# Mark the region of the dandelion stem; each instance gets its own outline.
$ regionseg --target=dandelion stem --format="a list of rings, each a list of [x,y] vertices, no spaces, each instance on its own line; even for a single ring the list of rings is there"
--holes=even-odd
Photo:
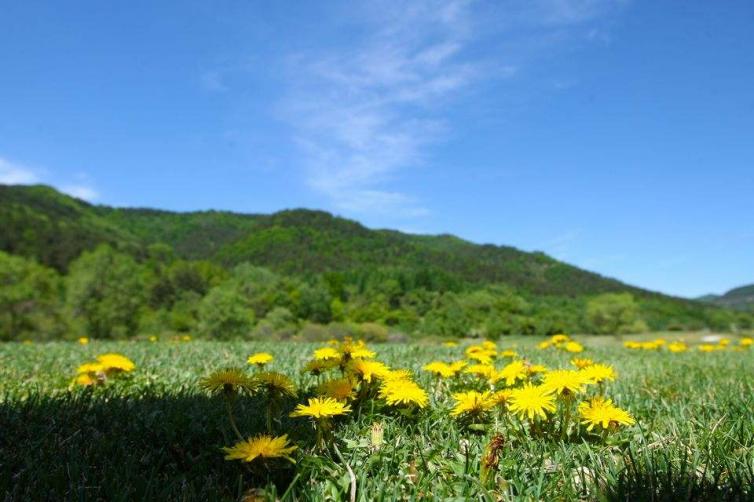
[[[570,395],[565,396],[565,403],[561,426],[561,433],[560,437],[561,441],[565,441],[567,436],[568,426],[568,422],[570,421],[570,417],[572,404],[572,399]]]
[[[272,402],[271,400],[267,402],[266,413],[266,422],[267,432],[272,435]]]
[[[243,441],[244,439],[237,426],[232,410],[231,401],[225,398],[226,408],[228,415],[229,421],[233,430],[239,439]]]

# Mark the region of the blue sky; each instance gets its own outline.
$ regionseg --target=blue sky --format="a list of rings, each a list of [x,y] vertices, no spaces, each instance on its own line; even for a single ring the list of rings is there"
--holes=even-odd
[[[754,280],[754,29],[754,2],[742,1],[543,0],[368,2],[79,1],[61,8],[60,2],[3,2],[0,12],[0,183],[48,183],[96,203],[186,210],[211,208],[263,213],[291,207],[321,208],[371,225],[421,233],[452,233],[471,240],[541,250],[557,258],[643,287],[683,296],[719,292]]]

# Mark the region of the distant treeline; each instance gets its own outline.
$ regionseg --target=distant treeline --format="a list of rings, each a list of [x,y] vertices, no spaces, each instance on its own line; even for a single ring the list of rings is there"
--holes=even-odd
[[[0,252],[0,337],[4,340],[75,338],[79,336],[118,338],[185,335],[217,339],[325,339],[333,336],[354,335],[377,341],[394,337],[438,336],[447,338],[468,336],[495,337],[508,334],[601,333],[627,333],[663,329],[680,330],[709,328],[717,330],[751,329],[752,315],[716,308],[689,308],[685,302],[672,303],[660,298],[637,297],[629,293],[605,293],[575,297],[525,294],[500,283],[474,287],[435,277],[425,271],[387,267],[365,267],[357,273],[327,272],[304,277],[283,275],[245,262],[228,269],[206,260],[178,259],[170,245],[152,244],[141,259],[103,244],[72,261],[64,275],[31,259]]]

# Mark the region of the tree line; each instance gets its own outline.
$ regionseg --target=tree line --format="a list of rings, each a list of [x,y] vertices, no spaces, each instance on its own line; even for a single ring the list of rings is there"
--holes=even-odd
[[[608,293],[578,296],[532,295],[503,284],[469,285],[426,269],[369,266],[348,272],[330,272],[290,276],[245,262],[228,268],[206,260],[189,260],[177,257],[171,245],[152,244],[140,258],[105,243],[78,256],[63,273],[28,258],[0,252],[0,336],[1,340],[68,339],[84,336],[105,339],[121,339],[152,336],[169,337],[186,335],[210,339],[295,339],[318,340],[340,335],[353,335],[378,341],[427,336],[450,338],[470,336],[495,338],[507,334],[602,333],[632,333],[652,330],[689,329],[739,330],[752,328],[752,315],[699,305],[697,310],[685,302],[672,303],[658,297],[635,298],[631,293]]]

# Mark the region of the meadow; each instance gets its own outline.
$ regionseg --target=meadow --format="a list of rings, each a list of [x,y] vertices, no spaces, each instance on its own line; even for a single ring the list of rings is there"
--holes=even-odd
[[[468,359],[470,342],[448,347],[440,343],[368,345],[377,360],[391,367],[411,370],[411,381],[427,394],[424,407],[408,401],[391,405],[378,388],[383,377],[352,373],[355,386],[347,399],[349,410],[326,423],[290,415],[311,397],[325,379],[342,377],[338,366],[317,375],[305,370],[315,350],[338,344],[183,341],[0,343],[0,492],[5,500],[471,500],[754,500],[754,349],[741,347],[734,337],[729,347],[671,352],[666,345],[630,349],[611,337],[578,337],[584,349],[580,354],[541,345],[544,338],[506,337],[497,342],[491,364],[499,370],[516,361],[575,371],[574,357],[608,365],[616,376],[563,393],[551,392],[559,408],[545,411],[545,417],[517,416],[507,393],[497,393],[494,405],[454,398],[456,392],[518,389],[543,377],[533,370],[509,383],[504,377],[490,387],[490,376],[463,372],[442,379],[423,368],[432,361],[467,360],[466,368],[485,361]],[[221,374],[213,393],[206,376],[225,367],[241,368],[244,378],[269,370],[289,376],[297,396],[279,395],[267,424],[270,394],[223,385]],[[273,436],[285,435],[291,449],[278,458],[257,458],[250,462],[226,459],[224,449],[238,442],[235,426],[245,438],[266,433],[270,424]],[[134,369],[88,385],[76,385],[77,367],[105,353],[120,353],[135,363]],[[588,429],[576,405],[602,393],[633,419]],[[249,354],[269,352],[274,358],[261,369],[247,363]]]

